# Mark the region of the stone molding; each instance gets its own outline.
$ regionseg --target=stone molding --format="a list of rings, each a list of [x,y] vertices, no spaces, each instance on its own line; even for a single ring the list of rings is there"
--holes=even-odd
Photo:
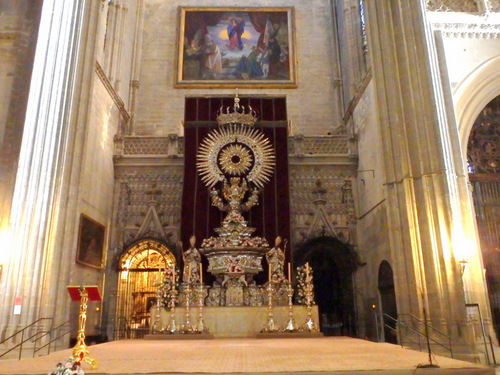
[[[173,156],[182,157],[184,153],[184,138],[172,133],[171,135],[162,137],[154,136],[120,136],[115,139],[115,150],[114,154],[115,158],[136,156],[141,157]],[[312,136],[296,135],[288,138],[289,148],[289,156],[293,158],[323,157],[342,156],[351,159],[356,159],[356,155],[352,150],[351,144],[352,140],[352,136],[344,135]]]
[[[345,128],[352,117],[355,110],[359,102],[363,96],[372,78],[371,68],[370,68],[361,82],[358,87],[354,96],[351,100],[345,114],[343,118],[344,126]]]
[[[96,66],[95,71],[98,76],[118,109],[123,119],[128,123],[130,116],[126,109],[123,101],[116,92],[98,61],[96,61]]]
[[[438,22],[434,22],[432,25],[434,29],[442,31],[443,35],[447,37],[465,38],[474,39],[495,39],[499,38],[500,34],[500,24],[490,23],[458,23]]]
[[[310,136],[296,135],[298,136],[289,137],[289,154],[293,156],[318,155],[326,155],[349,154],[349,140],[347,136]]]
[[[426,5],[427,11],[434,12],[455,12],[476,13],[480,11],[479,5],[479,1],[475,0],[427,0]]]

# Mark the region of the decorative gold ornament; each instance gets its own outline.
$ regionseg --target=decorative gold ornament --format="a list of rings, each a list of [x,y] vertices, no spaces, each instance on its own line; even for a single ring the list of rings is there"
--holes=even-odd
[[[85,342],[85,327],[87,316],[87,306],[89,298],[87,287],[83,286],[78,289],[81,298],[80,302],[79,323],[79,328],[77,336],[77,342],[73,348],[73,357],[81,362],[86,362],[90,364],[92,370],[97,369],[99,364],[98,360],[90,357],[88,348]]]
[[[275,158],[272,144],[260,130],[250,126],[256,122],[256,117],[251,107],[249,112],[239,105],[239,99],[236,94],[233,110],[229,106],[226,113],[221,113],[218,118],[219,128],[212,130],[203,140],[198,150],[197,159],[197,169],[202,181],[209,187],[211,205],[227,213],[220,228],[214,228],[217,236],[206,238],[202,241],[200,252],[207,257],[209,264],[208,270],[221,280],[225,295],[225,305],[230,306],[240,306],[244,304],[244,286],[252,282],[253,276],[262,270],[261,260],[269,246],[265,238],[251,236],[256,229],[249,226],[242,214],[258,204],[258,196],[264,185],[269,179],[274,170]]]
[[[197,167],[202,180],[208,187],[212,187],[218,182],[225,180],[225,173],[230,174],[229,169],[232,165],[234,170],[242,171],[238,174],[245,174],[248,167],[248,173],[245,177],[248,182],[253,182],[257,187],[262,188],[269,179],[274,170],[275,158],[273,147],[269,140],[260,130],[239,124],[230,124],[213,130],[212,130],[203,141],[199,148],[197,156]],[[241,166],[237,167],[237,163],[226,160],[236,154],[228,150],[238,150],[237,154],[241,154],[240,159]],[[222,155],[229,155],[222,160]],[[240,146],[237,148],[230,148],[230,146]],[[224,152],[227,148],[228,152]]]
[[[236,91],[233,107],[228,106],[225,111],[222,105],[219,111],[219,115],[217,119],[219,126],[230,124],[241,124],[249,126],[253,126],[257,121],[257,115],[250,105],[248,106],[248,110],[243,106],[239,104],[240,100]]]
[[[252,166],[253,158],[250,150],[241,144],[231,144],[220,152],[219,160],[220,166],[223,172],[229,174],[233,176],[239,176],[243,174],[248,172],[250,167]]]

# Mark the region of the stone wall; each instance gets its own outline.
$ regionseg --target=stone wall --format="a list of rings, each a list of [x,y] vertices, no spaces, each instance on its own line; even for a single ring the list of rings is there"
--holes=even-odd
[[[295,132],[305,134],[325,134],[329,131],[333,132],[341,123],[341,111],[338,105],[340,89],[335,87],[337,57],[334,48],[334,24],[332,18],[331,2],[327,0],[315,0],[304,2],[300,0],[286,1],[259,1],[260,7],[276,7],[291,6],[295,7],[296,50],[298,63],[298,89],[240,89],[239,94],[256,96],[263,95],[287,95],[287,106],[288,118],[292,120]],[[186,0],[173,3],[160,0],[146,0],[145,5],[142,50],[142,58],[140,64],[140,85],[137,103],[137,120],[133,130],[137,134],[164,135],[172,133],[179,133],[184,115],[184,96],[225,95],[234,95],[234,89],[174,89],[175,58],[177,45],[178,6],[193,6]],[[228,6],[228,2],[203,0],[197,2],[196,6]],[[246,0],[238,3],[239,7],[254,7],[256,2]]]
[[[41,1],[25,1],[5,0],[0,3],[0,73],[0,94],[2,98],[0,103],[0,230],[2,241],[6,241],[6,229],[8,225],[11,206],[11,202],[15,181],[23,132],[33,64],[41,7]],[[7,252],[0,256],[0,264],[4,264],[7,260]]]
[[[377,282],[379,269],[381,262],[386,259],[393,268],[395,261],[391,254],[386,209],[385,169],[381,134],[378,123],[373,80],[371,81],[362,96],[353,114],[354,129],[358,140],[358,149],[359,157],[358,161],[356,202],[358,250],[362,261],[367,263],[356,272],[357,314],[359,335],[375,338],[381,337],[381,333],[376,331],[373,305],[377,306],[375,312],[380,313],[378,286]]]

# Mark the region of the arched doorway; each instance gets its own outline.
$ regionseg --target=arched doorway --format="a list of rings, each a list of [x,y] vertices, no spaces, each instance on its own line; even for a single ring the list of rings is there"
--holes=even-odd
[[[360,264],[357,254],[351,245],[343,243],[337,238],[326,236],[320,236],[304,243],[297,251],[295,257],[295,264],[300,267],[308,261],[313,270],[315,299],[319,309],[321,331],[326,335],[347,335],[352,336],[356,335],[355,324],[355,312],[354,295],[353,274]]]
[[[485,106],[474,123],[469,137],[467,151],[467,160],[469,176],[469,180],[473,187],[472,192],[484,266],[486,270],[486,278],[493,317],[493,322],[498,335],[500,328],[500,231],[499,227],[500,217],[500,96],[498,96]]]
[[[385,259],[379,266],[378,281],[378,287],[380,295],[384,326],[384,336],[386,342],[397,344],[396,324],[394,319],[398,319],[393,272],[391,266]]]
[[[162,280],[162,269],[175,266],[176,262],[175,256],[166,245],[155,240],[145,239],[137,242],[128,248],[121,257],[119,263],[119,269],[117,303],[116,338],[140,338],[149,331],[150,311],[151,307],[156,303],[156,291]]]

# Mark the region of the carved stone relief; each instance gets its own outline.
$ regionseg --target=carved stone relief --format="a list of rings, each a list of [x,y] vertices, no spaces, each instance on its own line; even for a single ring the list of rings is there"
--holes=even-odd
[[[300,135],[289,138],[289,153],[296,156],[307,155],[330,155],[349,154],[349,140],[347,136],[324,136],[308,137]]]
[[[291,219],[293,242],[296,244],[310,238],[322,235],[332,235],[347,243],[355,244],[355,220],[354,202],[352,191],[352,180],[355,172],[342,170],[335,166],[319,166],[315,167],[293,166],[291,170],[290,178],[291,210]]]
[[[119,197],[116,222],[117,246],[123,248],[140,237],[150,237],[174,243],[178,241],[178,232],[180,225],[180,221],[183,175],[183,169],[179,167],[166,167],[156,172],[149,172],[140,173],[126,172],[121,174],[116,178],[119,186]]]
[[[428,11],[446,11],[459,12],[474,13],[479,12],[477,1],[473,0],[428,0],[426,3]]]
[[[447,37],[465,38],[474,39],[497,39],[500,34],[500,25],[492,23],[458,23],[436,22],[432,22],[433,29],[442,31],[443,35]]]
[[[356,170],[355,162],[346,169],[346,164],[337,167],[331,157],[345,157],[345,161],[352,163],[348,136],[327,136],[307,137],[301,135],[289,138],[291,164],[290,169],[290,187],[291,209],[292,241],[296,244],[308,238],[324,234],[333,235],[348,243],[355,244],[355,216],[351,182]],[[132,167],[128,169],[124,156],[133,157],[136,163],[135,156],[172,157],[182,158],[183,146],[183,138],[176,137],[126,137],[116,140],[115,157],[120,164],[116,179],[118,196],[114,247],[119,251],[138,238],[146,236],[165,240],[171,243],[176,243],[179,235],[183,179],[183,169],[180,164],[141,170]],[[294,159],[304,161],[308,158],[322,157],[321,164],[314,165],[313,159],[305,165],[294,165]]]
[[[489,8],[490,12],[500,12],[500,0],[489,0],[488,3]]]

